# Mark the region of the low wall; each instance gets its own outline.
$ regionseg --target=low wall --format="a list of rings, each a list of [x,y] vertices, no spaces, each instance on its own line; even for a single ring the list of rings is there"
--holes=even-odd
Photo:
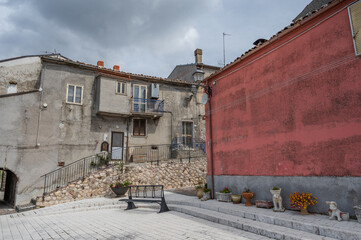
[[[109,185],[118,181],[130,181],[133,185],[154,184],[164,185],[165,189],[169,189],[194,186],[200,182],[205,182],[207,173],[206,172],[206,158],[202,158],[198,159],[192,159],[190,162],[186,161],[180,162],[179,160],[175,161],[167,161],[159,162],[159,165],[147,163],[144,163],[125,165],[122,170],[118,164],[104,169],[87,177],[83,180],[79,180],[71,183],[65,187],[56,190],[46,195],[43,202],[42,196],[37,198],[37,206],[49,206],[57,204],[89,198],[109,196],[113,195]]]
[[[214,176],[215,191],[218,192],[225,187],[228,187],[232,193],[241,193],[246,187],[256,194],[252,200],[253,204],[255,200],[267,200],[272,201],[272,195],[269,190],[275,186],[282,188],[282,192],[283,204],[286,209],[290,209],[289,195],[294,192],[307,192],[318,198],[318,203],[315,205],[308,208],[310,212],[314,212],[326,214],[329,207],[324,201],[335,201],[339,209],[344,212],[349,212],[351,217],[355,217],[353,206],[357,205],[361,205],[361,177],[314,177],[266,176],[230,176],[224,175],[222,176]],[[209,175],[207,178],[209,187],[211,185],[211,178]]]

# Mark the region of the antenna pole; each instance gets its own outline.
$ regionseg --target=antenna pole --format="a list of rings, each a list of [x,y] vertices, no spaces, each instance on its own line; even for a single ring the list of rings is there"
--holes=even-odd
[[[226,35],[231,36],[231,35],[224,32],[223,33],[223,66],[227,65],[225,63],[225,37]]]

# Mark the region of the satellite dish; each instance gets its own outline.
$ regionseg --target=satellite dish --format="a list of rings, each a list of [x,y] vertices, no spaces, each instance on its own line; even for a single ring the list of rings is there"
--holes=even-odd
[[[205,105],[207,103],[208,99],[208,95],[205,93],[203,93],[202,99],[202,103]]]

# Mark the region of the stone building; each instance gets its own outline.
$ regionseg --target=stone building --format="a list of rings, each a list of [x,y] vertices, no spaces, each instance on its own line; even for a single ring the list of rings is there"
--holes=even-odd
[[[42,175],[87,156],[106,150],[113,151],[112,158],[135,162],[135,157],[127,147],[134,146],[154,145],[153,149],[157,149],[157,145],[174,143],[188,145],[192,144],[193,139],[205,139],[204,107],[201,101],[203,89],[188,81],[167,79],[123,72],[119,70],[119,66],[114,65],[113,69],[106,69],[102,60],[95,65],[73,61],[58,54],[17,57],[0,61],[0,170],[4,170],[6,181],[4,200],[14,205],[28,203],[31,198],[42,194]]]
[[[202,59],[203,53],[202,49],[196,49],[194,52],[195,59],[195,63],[187,64],[177,65],[173,70],[168,77],[168,78],[173,79],[180,79],[189,82],[194,82],[194,74],[198,71],[204,72],[203,73],[205,78],[209,76],[220,69],[220,67],[204,64]]]

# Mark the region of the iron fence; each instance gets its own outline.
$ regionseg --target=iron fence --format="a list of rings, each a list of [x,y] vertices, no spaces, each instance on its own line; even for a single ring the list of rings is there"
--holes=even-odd
[[[183,144],[174,142],[173,144],[138,146],[134,146],[123,149],[119,149],[112,152],[103,152],[83,158],[63,167],[48,173],[42,176],[44,179],[44,189],[43,196],[48,193],[57,189],[65,186],[71,182],[81,179],[83,179],[87,176],[105,167],[110,163],[118,163],[122,161],[112,159],[111,155],[118,151],[126,151],[126,157],[125,162],[135,163],[150,162],[159,164],[159,161],[178,159],[181,161],[186,160],[190,162],[192,158],[205,157],[206,152],[205,149],[205,142],[193,140],[191,144]]]

